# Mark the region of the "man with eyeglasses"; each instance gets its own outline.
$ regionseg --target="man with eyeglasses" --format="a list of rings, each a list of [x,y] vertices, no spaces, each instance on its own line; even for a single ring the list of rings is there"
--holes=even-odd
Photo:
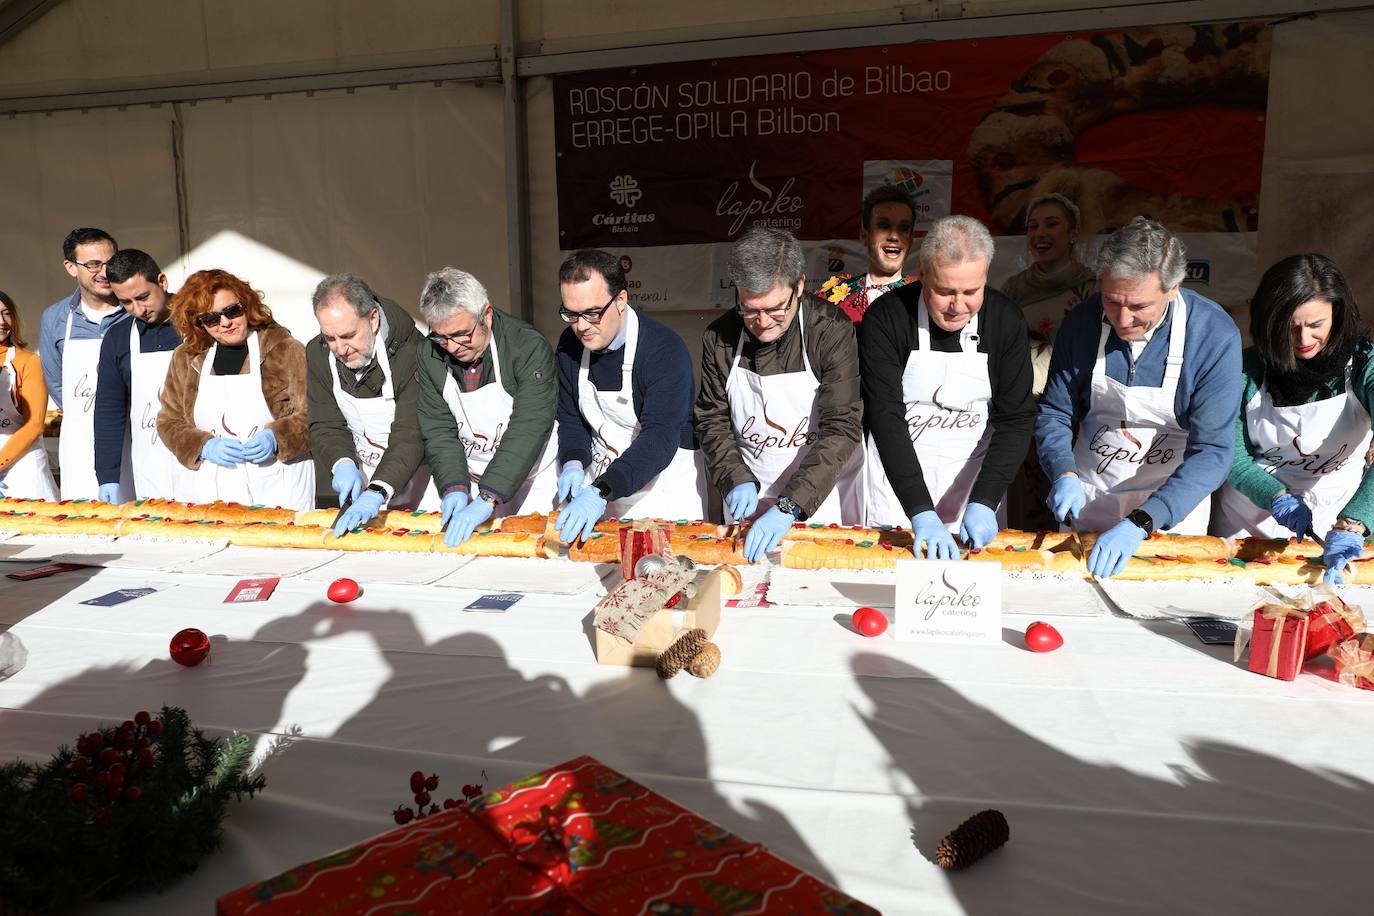
[[[173,483],[180,465],[158,436],[156,423],[161,404],[160,397],[173,352],[182,340],[172,322],[167,278],[151,255],[135,248],[120,250],[106,265],[106,276],[121,308],[130,315],[129,329],[106,335],[101,345],[98,384],[95,405],[95,468],[99,484],[98,499],[108,503],[122,503],[134,498],[173,498]]]
[[[94,408],[101,343],[106,332],[130,317],[118,305],[106,274],[106,264],[117,252],[117,244],[109,234],[99,228],[78,228],[69,233],[63,243],[64,269],[78,282],[75,293],[45,308],[40,325],[39,353],[50,396],[64,415],[58,440],[61,498],[97,499],[100,485],[95,471]]]
[[[557,400],[553,352],[545,337],[531,325],[492,307],[486,288],[472,275],[453,266],[429,274],[421,294],[421,312],[430,329],[428,340],[420,342],[418,362],[418,416],[426,454],[440,495],[445,546],[453,547],[465,541],[493,516],[551,511],[556,483],[555,448],[551,437]]]
[[[306,345],[307,395],[311,449],[315,457],[317,485],[329,480],[332,491],[317,492],[316,504],[348,506],[334,525],[335,536],[373,520],[383,508],[436,510],[440,504],[424,463],[424,449],[417,418],[416,353],[423,339],[410,315],[396,302],[378,296],[362,278],[346,273],[322,278],[311,298],[320,333]]]
[[[558,500],[570,500],[557,517],[559,536],[565,543],[590,535],[602,516],[699,520],[704,513],[705,477],[691,422],[694,381],[689,351],[680,337],[667,326],[629,306],[625,275],[618,258],[602,250],[581,250],[560,265],[560,316],[569,326],[558,341],[558,459],[562,469],[558,481]]]
[[[995,245],[986,227],[966,215],[935,220],[919,248],[922,282],[909,284],[880,298],[868,311],[859,330],[863,398],[870,437],[867,448],[867,525],[912,525],[916,557],[957,560],[959,552],[951,532],[957,532],[967,548],[983,548],[1001,527],[996,512],[1029,446],[1036,414],[1026,324],[1019,305],[986,284]]]
[[[723,496],[728,521],[751,521],[745,539],[744,556],[755,563],[775,548],[795,521],[854,524],[862,523],[862,419],[857,350],[852,323],[831,304],[805,296],[805,261],[801,246],[791,234],[778,229],[758,228],[750,230],[733,245],[726,272],[737,293],[737,308],[712,322],[704,334],[701,389],[695,405],[695,424],[709,479]]]

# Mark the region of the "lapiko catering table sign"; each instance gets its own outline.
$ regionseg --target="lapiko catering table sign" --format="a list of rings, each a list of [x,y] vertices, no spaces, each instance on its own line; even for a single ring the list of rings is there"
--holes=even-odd
[[[897,561],[893,629],[895,638],[903,641],[966,644],[993,644],[1001,641],[1002,581],[1000,564],[910,559]]]

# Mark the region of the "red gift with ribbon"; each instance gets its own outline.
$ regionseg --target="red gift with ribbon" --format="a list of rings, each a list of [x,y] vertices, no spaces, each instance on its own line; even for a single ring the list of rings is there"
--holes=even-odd
[[[1374,634],[1365,633],[1357,637],[1340,642],[1328,652],[1335,661],[1338,682],[1368,690],[1374,690]]]
[[[1352,638],[1367,627],[1364,615],[1359,608],[1348,605],[1333,593],[1310,609],[1305,658],[1310,659],[1327,652],[1332,646]]]
[[[1288,681],[1294,680],[1305,659],[1309,620],[1307,611],[1281,604],[1268,604],[1253,611],[1253,628],[1250,641],[1249,671]]]
[[[669,526],[645,520],[637,520],[630,524],[619,528],[621,573],[624,580],[634,579],[636,566],[641,558],[647,555],[662,557],[666,560],[673,558]]]

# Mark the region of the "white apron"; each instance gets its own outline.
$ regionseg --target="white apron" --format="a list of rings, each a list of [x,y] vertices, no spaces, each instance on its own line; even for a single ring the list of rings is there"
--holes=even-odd
[[[24,453],[15,459],[8,469],[0,473],[0,480],[7,486],[4,495],[9,498],[57,500],[58,492],[48,466],[47,455],[40,435]],[[9,346],[5,351],[4,361],[0,366],[0,447],[4,446],[23,424],[24,419],[20,410],[16,374],[10,364],[17,347]]]
[[[94,467],[94,410],[101,339],[74,340],[71,336],[74,312],[69,311],[64,338],[62,373],[62,394],[63,418],[58,440],[58,466],[62,499],[97,499],[99,486]],[[128,441],[126,437],[119,484],[121,500],[133,499],[133,484],[129,466]]]
[[[465,451],[469,474],[473,482],[470,492],[475,499],[482,475],[499,448],[514,407],[514,398],[505,390],[502,380],[499,355],[494,333],[489,342],[489,358],[492,362],[494,381],[471,392],[464,392],[451,373],[446,373],[442,395],[458,426],[460,439]],[[554,504],[557,487],[556,442],[551,434],[525,481],[514,494],[494,509],[493,516],[515,515],[527,512],[550,513],[556,508]]]
[[[193,473],[183,468],[184,501],[202,503],[216,500],[301,510],[314,508],[314,462],[308,455],[288,463],[273,458],[263,465],[245,462],[227,469],[205,460]],[[193,414],[195,425],[213,435],[246,441],[273,420],[261,387],[260,345],[257,331],[252,331],[248,338],[249,374],[215,376],[211,370],[218,345],[212,345],[205,354]]]
[[[593,434],[592,467],[587,471],[586,483],[593,483],[618,456],[628,449],[640,430],[633,403],[632,372],[638,343],[639,319],[635,309],[626,309],[626,337],[620,389],[616,391],[599,391],[589,378],[590,351],[584,348],[578,373],[578,404],[580,412]],[[679,448],[668,466],[638,492],[609,503],[605,515],[611,518],[630,517],[697,520],[704,517],[706,480],[700,451]]]
[[[1168,350],[1161,387],[1128,386],[1107,376],[1105,347],[1112,325],[1103,323],[1091,384],[1091,401],[1073,448],[1077,471],[1088,499],[1076,522],[1082,530],[1104,532],[1143,504],[1182,464],[1189,432],[1175,418],[1175,399],[1182,369],[1186,338],[1186,304],[1181,295],[1172,303]],[[1205,497],[1189,515],[1170,529],[1177,534],[1206,535],[1211,499]]]
[[[161,407],[161,393],[174,351],[170,350],[142,353],[136,321],[130,320],[130,400],[129,421],[131,432],[130,444],[127,449],[124,467],[131,467],[134,493],[138,499],[155,498],[172,498],[175,478],[185,470],[162,442],[157,430],[157,417]]]
[[[376,358],[384,378],[381,396],[374,398],[357,398],[345,392],[341,386],[337,369],[337,360],[332,353],[327,357],[333,381],[333,395],[354,441],[355,450],[365,483],[370,482],[389,444],[389,436],[396,410],[393,376],[384,341],[377,339]],[[437,511],[441,504],[427,464],[422,463],[405,486],[394,494],[388,505],[392,508],[406,510]]]
[[[1276,408],[1266,386],[1262,385],[1244,408],[1248,436],[1260,451],[1259,464],[1302,500],[1313,513],[1313,530],[1324,536],[1364,479],[1366,453],[1372,440],[1370,415],[1351,390],[1351,363],[1345,368],[1345,390],[1342,395],[1305,404]],[[1221,491],[1214,529],[1219,536],[1289,537],[1292,532],[1275,522],[1267,508],[1260,508],[1228,483]]]
[[[767,509],[774,503],[802,462],[817,434],[811,432],[819,422],[816,394],[821,384],[814,374],[806,351],[804,302],[797,312],[804,366],[802,371],[763,376],[739,365],[746,336],[742,328],[725,386],[737,448],[759,485],[760,509]],[[829,494],[807,522],[857,525],[863,522],[863,448],[857,446]],[[735,521],[726,506],[725,515],[727,523]]]
[[[909,354],[902,376],[902,398],[911,441],[937,514],[951,532],[958,533],[964,510],[990,442],[989,407],[992,396],[987,354],[978,352],[978,314],[959,332],[960,352],[952,353],[930,350],[930,318],[923,297],[918,301],[917,348]],[[866,525],[911,525],[888,479],[875,443],[869,435],[866,447],[865,469],[867,496]],[[1005,510],[999,506],[999,520]]]

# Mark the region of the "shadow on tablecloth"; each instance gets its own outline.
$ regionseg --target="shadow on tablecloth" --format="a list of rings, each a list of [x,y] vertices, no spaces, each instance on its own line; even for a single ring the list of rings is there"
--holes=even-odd
[[[947,874],[950,887],[967,914],[1040,913],[1184,913],[1320,911],[1323,902],[1344,900],[1374,849],[1374,784],[1344,772],[1307,769],[1266,754],[1215,740],[1182,741],[1192,765],[1172,767],[1172,779],[1146,776],[1123,767],[1094,763],[1046,744],[918,668],[890,658],[858,654],[852,663],[859,683],[874,707],[863,719],[919,793],[905,799],[914,830],[913,869],[937,869],[930,861],[941,838],[967,817],[989,806],[1003,811],[1010,823],[1011,843],[966,871]],[[1355,747],[1367,747],[1368,715],[1348,717]],[[1218,700],[1217,719],[1259,704]],[[866,677],[859,673],[880,663],[895,676]],[[1120,726],[1122,743],[1148,740],[1128,732],[1131,724]],[[1112,735],[1094,735],[1095,742],[1114,744]],[[1342,762],[1368,759],[1354,750]],[[1293,710],[1295,706],[1273,704],[1270,710]]]

